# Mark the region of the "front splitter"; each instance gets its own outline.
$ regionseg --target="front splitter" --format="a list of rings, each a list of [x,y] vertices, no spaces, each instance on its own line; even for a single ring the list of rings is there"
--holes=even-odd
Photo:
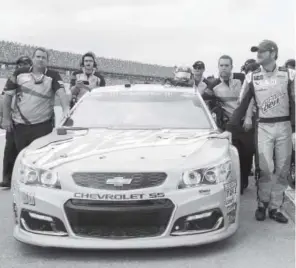
[[[220,230],[203,234],[179,236],[163,236],[151,238],[116,240],[95,238],[75,237],[57,237],[33,234],[20,229],[18,225],[14,227],[14,235],[15,239],[21,242],[32,245],[43,247],[68,248],[77,249],[106,249],[110,250],[127,249],[143,249],[164,248],[168,248],[190,246],[196,246],[216,242],[227,238],[235,234],[238,228],[238,224],[234,223],[226,229],[224,228]]]

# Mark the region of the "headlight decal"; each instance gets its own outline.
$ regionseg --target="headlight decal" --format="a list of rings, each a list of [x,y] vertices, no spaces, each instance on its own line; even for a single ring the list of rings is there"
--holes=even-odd
[[[37,185],[52,188],[60,189],[61,187],[58,177],[58,173],[54,171],[50,170],[45,170],[37,167],[33,167],[29,165],[23,161],[21,161],[19,168],[19,177],[21,182],[28,185]]]
[[[232,160],[228,160],[224,162],[223,163],[213,167],[201,169],[191,170],[183,172],[181,181],[178,187],[179,189],[195,187],[203,185],[214,185],[219,183],[223,183],[228,181],[230,177],[232,168],[231,161]]]

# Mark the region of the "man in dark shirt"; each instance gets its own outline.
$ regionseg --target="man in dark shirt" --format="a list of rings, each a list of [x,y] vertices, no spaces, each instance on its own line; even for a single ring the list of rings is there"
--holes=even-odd
[[[6,141],[4,150],[3,165],[3,178],[1,183],[0,181],[0,187],[6,187],[10,188],[11,186],[11,178],[14,164],[17,156],[17,152],[16,145],[15,143],[13,130],[11,131],[6,131]],[[29,68],[32,64],[32,60],[27,56],[22,56],[16,60],[16,70],[22,68],[26,67]],[[2,94],[3,96],[5,92],[5,88]],[[13,110],[14,106],[12,103],[12,108]]]

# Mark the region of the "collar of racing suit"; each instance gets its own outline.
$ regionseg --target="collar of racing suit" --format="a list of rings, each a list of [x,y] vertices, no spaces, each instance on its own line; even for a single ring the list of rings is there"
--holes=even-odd
[[[272,71],[268,71],[261,65],[260,64],[261,68],[261,71],[265,73],[273,73],[278,70],[278,66],[279,65],[275,64],[274,69]]]

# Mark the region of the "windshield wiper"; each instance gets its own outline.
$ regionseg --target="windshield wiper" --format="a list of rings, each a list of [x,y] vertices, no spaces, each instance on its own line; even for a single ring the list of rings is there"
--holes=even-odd
[[[58,135],[65,135],[67,134],[67,130],[75,131],[84,130],[89,130],[89,128],[85,127],[60,127],[56,129]]]

